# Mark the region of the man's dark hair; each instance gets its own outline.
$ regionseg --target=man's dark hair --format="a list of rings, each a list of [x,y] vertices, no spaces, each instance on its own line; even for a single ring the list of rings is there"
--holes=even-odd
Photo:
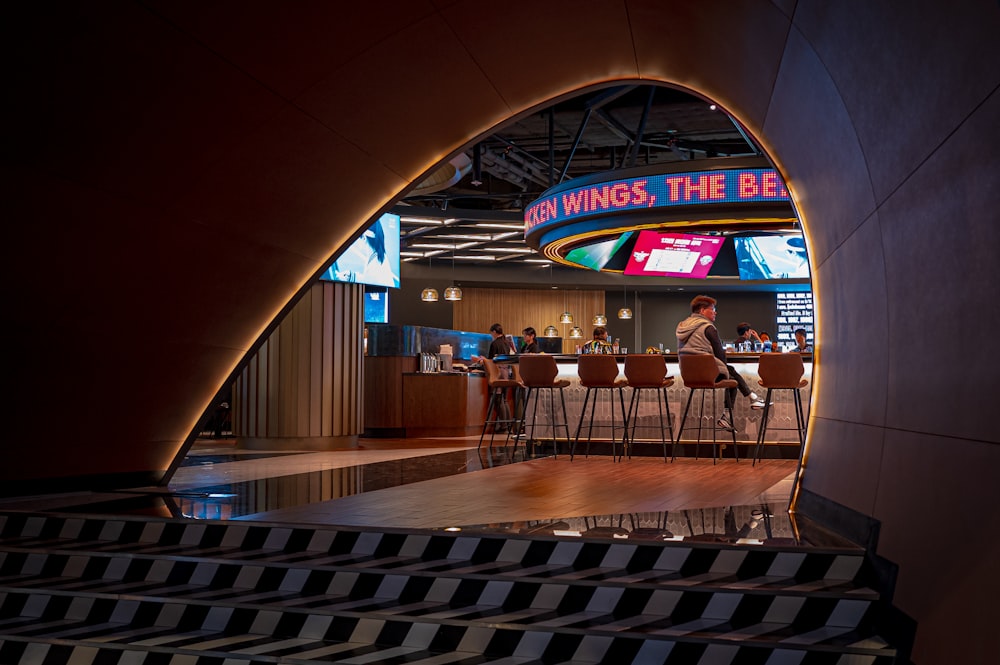
[[[498,323],[493,323],[489,329],[489,331],[495,333],[499,335],[504,335],[502,325]]]
[[[807,336],[807,331],[803,328],[799,328],[794,331],[794,334],[802,334],[803,336]]]
[[[606,328],[602,326],[594,327],[593,336],[595,340],[598,336],[602,334],[607,333],[607,329]]]
[[[714,298],[704,295],[698,295],[691,302],[691,309],[692,313],[696,313],[706,307],[715,306],[717,302]]]
[[[532,327],[528,327],[524,329],[523,328],[522,334],[525,335],[531,335],[536,336],[536,332],[534,328]]]
[[[741,322],[736,329],[738,335],[740,336],[745,335],[747,331],[751,329],[751,324],[747,322]]]

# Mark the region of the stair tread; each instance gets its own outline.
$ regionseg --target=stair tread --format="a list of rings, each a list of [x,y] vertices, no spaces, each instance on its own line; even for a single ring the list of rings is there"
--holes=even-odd
[[[398,603],[390,599],[367,599],[360,603],[349,601],[353,608],[335,604],[307,611],[293,607],[246,604],[222,608],[242,610],[247,621],[268,617],[275,626],[284,614],[306,614],[310,617],[323,617],[340,622],[383,622],[405,627],[419,626],[499,629],[530,633],[593,634],[662,640],[731,642],[737,640],[745,644],[787,648],[817,647],[821,646],[848,649],[855,653],[882,653],[891,648],[870,630],[846,626],[828,626],[821,623],[826,618],[818,616],[809,621],[795,619],[799,625],[773,620],[742,621],[734,624],[731,619],[687,616],[674,620],[661,614],[651,614],[638,611],[630,615],[615,614],[609,611],[564,610],[542,607],[530,607],[512,610],[497,606],[473,604],[457,607],[442,603],[431,605],[421,603],[409,604],[401,611]],[[7,635],[35,636],[44,635],[59,637],[66,631],[106,631],[106,639],[112,639],[116,624],[104,621],[90,622],[78,619],[35,620],[18,617],[0,620],[0,637]],[[118,599],[122,602],[144,602],[147,610],[154,605],[171,606],[172,598],[128,597]],[[131,621],[118,624],[118,631],[136,630]],[[164,626],[151,626],[149,630],[164,631]],[[48,592],[24,592],[43,596]],[[858,646],[866,639],[868,646]]]

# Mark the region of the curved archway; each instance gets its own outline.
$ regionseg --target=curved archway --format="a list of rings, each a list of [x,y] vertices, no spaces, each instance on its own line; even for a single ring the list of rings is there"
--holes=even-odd
[[[8,373],[13,417],[0,475],[7,488],[108,487],[142,483],[164,469],[219,384],[285,303],[374,212],[483,129],[554,96],[589,85],[631,78],[671,81],[720,101],[758,138],[784,175],[810,233],[817,311],[824,333],[806,490],[883,522],[879,552],[903,566],[896,602],[922,622],[916,660],[988,662],[975,644],[949,644],[952,634],[988,634],[987,615],[965,609],[989,604],[986,563],[996,551],[991,489],[1000,447],[989,413],[989,397],[944,353],[929,353],[924,329],[930,311],[941,339],[964,339],[967,348],[989,348],[996,315],[976,307],[997,289],[995,152],[1000,116],[996,9],[988,3],[829,6],[829,2],[752,0],[723,8],[709,2],[665,10],[662,3],[633,0],[624,3],[489,5],[481,3],[356,7],[353,22],[334,6],[285,7],[280,22],[263,10],[160,4],[154,8],[73,6],[54,16],[28,6],[18,9],[10,44],[24,66],[11,81],[8,127],[16,131],[5,154],[13,248],[5,324],[15,356]],[[962,540],[925,538],[925,524],[959,522]],[[976,242],[948,247],[941,242],[941,220]],[[58,384],[58,418],[46,398]],[[977,312],[982,326],[969,326],[969,311]]]

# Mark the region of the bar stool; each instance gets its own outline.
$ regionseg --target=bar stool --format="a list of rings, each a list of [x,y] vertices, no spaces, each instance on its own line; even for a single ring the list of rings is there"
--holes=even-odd
[[[702,426],[705,402],[705,392],[710,391],[712,395],[712,411],[711,415],[712,429],[713,465],[722,457],[716,438],[716,415],[717,411],[716,396],[718,390],[736,388],[739,384],[733,379],[726,378],[716,382],[716,377],[720,374],[714,354],[679,354],[678,358],[682,380],[690,391],[676,439],[675,438],[673,459],[675,459],[676,444],[680,441],[683,430],[688,429],[685,425],[692,399],[696,391],[702,391],[701,405],[698,421],[698,438],[696,444],[696,460],[700,449]],[[739,459],[736,444],[735,432],[731,431],[734,454],[738,463]],[[729,423],[734,422],[731,407],[724,407],[729,413]]]
[[[770,428],[774,430],[798,431],[800,446],[804,445],[806,428],[800,390],[808,385],[808,381],[802,378],[805,370],[801,355],[797,353],[771,353],[761,355],[758,363],[759,385],[767,389],[763,414],[753,461],[754,466],[759,459],[762,452],[772,406],[772,392],[778,390],[790,390],[793,395],[793,404],[796,420],[796,428]]]
[[[566,380],[557,380],[558,368],[554,357],[546,354],[527,354],[519,356],[519,369],[521,380],[521,385],[526,388],[525,403],[525,420],[532,395],[534,395],[534,403],[528,439],[534,441],[534,433],[537,419],[538,399],[540,391],[548,391],[552,421],[551,427],[554,455],[557,455],[558,449],[556,438],[556,427],[565,427],[567,441],[571,440],[568,427],[563,389],[571,384]],[[555,407],[554,391],[558,390],[562,409],[562,422],[558,422]]]
[[[505,441],[510,438],[510,433],[515,427],[519,420],[512,414],[506,419],[503,415],[506,405],[506,393],[508,388],[517,388],[518,382],[514,379],[502,378],[497,364],[492,360],[483,357],[482,362],[487,374],[489,397],[487,412],[477,450],[481,449],[487,428],[492,425],[491,436],[488,449],[491,454],[497,429],[506,427],[507,431]]]
[[[631,424],[631,430],[628,451],[630,459],[636,439],[635,432],[638,422],[638,412],[643,392],[654,391],[659,415],[659,425],[664,461],[667,462],[667,438],[669,437],[672,448],[675,444],[672,419],[668,401],[667,388],[674,384],[674,379],[667,375],[667,369],[664,357],[658,354],[630,354],[625,357],[625,373],[627,380],[627,385],[633,389],[629,406],[628,419]],[[667,413],[664,421],[664,409]],[[664,435],[665,428],[668,434]]]
[[[590,414],[586,455],[588,457],[596,409],[599,397],[602,391],[607,391],[611,415],[611,435],[613,460],[616,455],[614,391],[618,392],[622,424],[622,436],[623,450],[628,445],[627,432],[628,421],[624,403],[623,388],[627,382],[617,378],[619,370],[616,358],[612,355],[596,354],[579,355],[577,366],[580,383],[586,390],[575,437],[570,452],[572,462],[576,446],[579,441],[583,422],[592,391],[594,398],[590,405]]]

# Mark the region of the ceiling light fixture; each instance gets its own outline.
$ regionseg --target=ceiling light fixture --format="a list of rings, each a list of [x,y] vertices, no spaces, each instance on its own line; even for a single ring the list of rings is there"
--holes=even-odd
[[[553,325],[549,324],[543,331],[543,336],[547,338],[553,338],[558,337],[559,333],[558,329]]]
[[[575,326],[570,329],[569,337],[573,339],[581,339],[583,336],[583,330],[579,327]]]
[[[438,292],[435,288],[431,287],[427,287],[422,290],[421,295],[421,301],[426,302],[436,302],[439,300],[439,296]],[[429,261],[429,267],[432,263],[432,261]]]
[[[629,320],[633,318],[633,314],[631,309],[627,305],[627,289],[626,285],[623,279],[623,307],[618,311],[617,315],[619,319],[624,320]]]
[[[455,283],[455,259],[454,246],[452,252],[452,285],[446,288],[444,292],[444,299],[448,301],[461,301],[463,297],[462,289]]]
[[[605,326],[608,322],[607,317],[603,314],[596,314],[592,320],[592,324],[596,326]]]

